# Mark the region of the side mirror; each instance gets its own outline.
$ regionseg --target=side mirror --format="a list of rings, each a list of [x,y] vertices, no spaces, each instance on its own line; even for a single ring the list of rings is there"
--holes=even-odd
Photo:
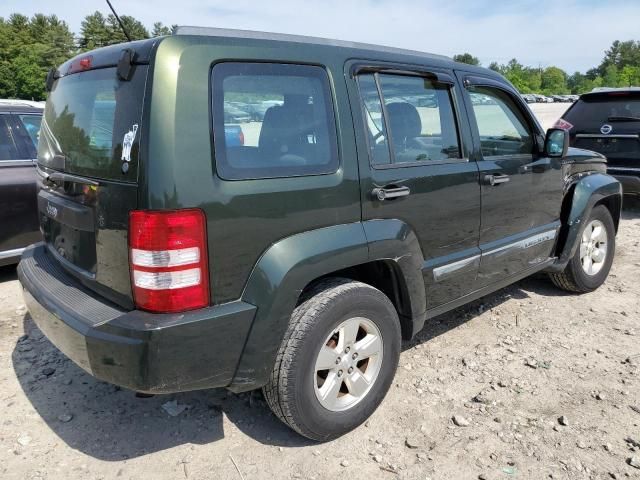
[[[544,152],[545,156],[555,158],[561,158],[567,155],[569,145],[569,134],[566,130],[553,128],[547,131],[545,141]]]

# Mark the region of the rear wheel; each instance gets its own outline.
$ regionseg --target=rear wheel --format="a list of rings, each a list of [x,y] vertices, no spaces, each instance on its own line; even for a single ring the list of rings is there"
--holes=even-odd
[[[615,226],[609,210],[602,204],[593,209],[580,238],[579,246],[563,272],[549,275],[553,282],[558,287],[568,291],[581,293],[593,291],[602,285],[608,276],[613,261],[615,250]]]
[[[333,278],[321,281],[295,310],[275,363],[270,380],[263,390],[269,406],[282,421],[302,435],[314,440],[325,441],[338,437],[361,424],[373,413],[384,397],[392,381],[398,362],[400,350],[400,325],[396,311],[389,299],[380,291],[366,284],[346,279]]]

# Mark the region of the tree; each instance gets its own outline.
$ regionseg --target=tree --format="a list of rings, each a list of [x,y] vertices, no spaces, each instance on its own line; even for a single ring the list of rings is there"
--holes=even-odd
[[[7,19],[0,17],[0,98],[20,98],[41,100],[46,97],[45,80],[48,70],[61,64],[78,53],[102,47],[127,40],[115,16],[111,15],[105,16],[97,11],[85,17],[81,24],[80,33],[76,42],[66,23],[54,15],[35,14],[30,18],[21,14],[12,14]],[[122,21],[133,40],[149,38],[149,32],[142,23],[130,16],[121,16]],[[163,35],[171,33],[170,29],[158,21],[154,26],[154,35]]]
[[[494,72],[502,73],[501,70],[501,66],[495,61],[491,63],[488,68],[491,70],[496,71]]]
[[[559,68],[551,66],[544,69],[541,75],[541,87],[544,93],[548,95],[560,94],[567,93],[567,76],[565,72]]]
[[[480,62],[478,58],[474,56],[469,53],[466,53],[462,54],[458,54],[453,56],[453,60],[457,62],[463,63],[471,65],[479,66]]]
[[[111,33],[107,24],[106,18],[98,10],[92,14],[85,17],[81,24],[81,30],[78,45],[81,51],[85,51],[109,45],[111,41]]]
[[[119,16],[132,41],[133,40],[142,40],[140,39],[150,38],[149,32],[140,21],[130,16],[125,15]],[[119,23],[114,15],[110,14],[107,18],[107,23],[111,35],[110,44],[120,43],[128,41]]]
[[[86,51],[110,45],[128,41],[116,17],[111,14],[106,17],[98,11],[85,17],[81,24],[81,31],[80,38],[78,43],[81,51]],[[149,33],[142,23],[130,16],[123,15],[120,18],[132,40],[138,40],[150,37]]]
[[[171,35],[172,31],[171,27],[165,26],[164,26],[162,22],[155,22],[153,26],[153,31],[152,29],[151,36],[154,37],[167,35]]]
[[[49,16],[37,14],[30,19],[24,15],[14,14],[6,21],[0,17],[0,97],[18,97],[22,98],[40,100],[45,98],[45,79],[48,69],[58,65],[73,55],[75,48],[72,34],[69,30],[67,24],[59,19],[54,15]]]
[[[618,86],[623,87],[640,86],[640,66],[636,66],[626,65],[619,74],[618,79]]]
[[[603,78],[604,86],[611,87],[618,87],[618,68],[614,64],[610,64],[604,69]]]

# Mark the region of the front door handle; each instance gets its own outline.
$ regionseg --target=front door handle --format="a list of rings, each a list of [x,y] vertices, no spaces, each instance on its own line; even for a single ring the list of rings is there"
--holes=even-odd
[[[509,182],[510,180],[509,176],[504,174],[492,174],[490,175],[485,175],[484,178],[484,183],[491,186],[495,186],[501,184]]]
[[[408,196],[410,193],[410,188],[405,186],[400,187],[389,187],[373,188],[372,194],[374,198],[380,201],[402,197]]]

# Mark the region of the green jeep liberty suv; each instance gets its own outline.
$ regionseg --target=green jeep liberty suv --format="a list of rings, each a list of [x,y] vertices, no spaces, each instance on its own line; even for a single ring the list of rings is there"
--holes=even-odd
[[[334,438],[360,425],[384,399],[397,367],[402,339],[409,339],[424,327],[426,320],[543,270],[560,288],[587,293],[604,283],[612,263],[622,198],[620,183],[606,174],[606,159],[597,153],[568,148],[568,133],[556,129],[545,134],[514,87],[493,71],[455,63],[445,57],[390,48],[295,36],[185,27],[170,36],[111,46],[78,56],[51,72],[38,156],[38,202],[44,242],[26,249],[18,269],[31,317],[53,344],[94,377],[141,392],[164,393],[219,387],[238,392],[261,388],[274,414],[302,435],[320,441]]]

